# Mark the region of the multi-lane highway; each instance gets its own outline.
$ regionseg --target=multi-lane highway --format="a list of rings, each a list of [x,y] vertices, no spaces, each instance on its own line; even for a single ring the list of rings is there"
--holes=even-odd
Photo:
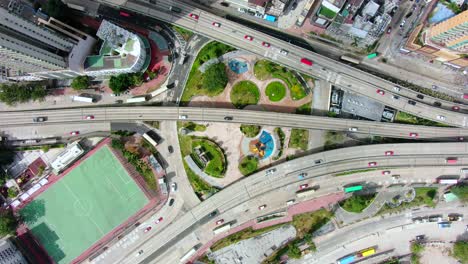
[[[381,168],[436,167],[453,166],[446,163],[447,157],[458,157],[457,166],[468,165],[468,143],[417,143],[413,144],[390,144],[355,147],[329,151],[311,155],[276,166],[276,171],[269,175],[262,171],[233,184],[196,206],[186,213],[178,217],[176,221],[171,223],[157,233],[141,242],[142,244],[127,249],[125,256],[120,255],[120,259],[113,259],[112,262],[127,263],[136,263],[134,252],[138,249],[144,251],[143,255],[139,256],[139,261],[143,263],[166,263],[164,259],[164,253],[176,243],[192,234],[198,228],[214,220],[208,215],[217,209],[220,215],[242,204],[251,204],[253,212],[259,204],[248,202],[257,197],[291,184],[298,184],[312,180],[317,184],[322,185],[318,177],[329,176],[339,172],[367,168],[370,162],[376,162],[376,166]],[[339,177],[332,181],[329,191],[337,191],[341,185],[347,183],[347,177]],[[182,248],[178,247],[172,251],[171,255],[175,254],[181,256],[197,243]],[[303,171],[309,174],[303,179],[299,179],[297,175]],[[384,152],[393,151],[393,156],[386,156]],[[272,209],[268,208],[261,213],[267,214]],[[315,160],[321,160],[321,164],[316,164]]]
[[[390,82],[336,61],[304,49],[228,20],[224,19],[205,11],[196,8],[188,4],[174,1],[155,1],[151,3],[136,0],[128,1],[118,1],[100,0],[104,3],[119,6],[123,9],[151,17],[192,30],[198,33],[241,49],[247,50],[299,71],[328,81],[338,86],[369,97],[384,104],[427,119],[446,123],[454,126],[467,127],[467,121],[466,116],[460,112],[444,109],[421,103],[414,105],[409,104],[407,96],[416,96],[411,93],[406,93],[397,100],[392,99],[392,95],[401,92],[394,90],[395,85]],[[308,58],[314,62],[311,66],[301,63],[301,58]],[[175,6],[181,9],[181,12],[170,12],[170,6]],[[385,91],[383,95],[376,92],[380,90]],[[269,47],[263,46],[264,42],[269,43]],[[219,23],[219,27],[213,25],[214,22]],[[437,116],[443,116],[443,120],[439,120]],[[198,17],[189,17],[190,13]],[[245,38],[250,35],[251,40]],[[287,54],[280,52],[286,50]]]
[[[468,136],[468,130],[460,128],[434,127],[409,125],[391,123],[343,119],[303,115],[256,111],[214,108],[168,107],[102,107],[98,108],[81,108],[59,109],[12,112],[0,112],[0,126],[7,126],[16,127],[33,124],[38,125],[73,123],[114,122],[145,120],[168,120],[218,122],[227,122],[266,125],[285,127],[291,127],[349,132],[350,128],[356,128],[355,133],[403,138],[450,138],[455,139]],[[33,123],[33,117],[47,117],[47,122]],[[93,121],[85,118],[90,115],[94,116]],[[233,120],[224,120],[228,115]]]

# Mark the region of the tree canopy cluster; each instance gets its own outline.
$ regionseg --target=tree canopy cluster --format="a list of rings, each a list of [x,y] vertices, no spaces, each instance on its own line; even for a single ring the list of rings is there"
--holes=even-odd
[[[116,76],[111,76],[111,77],[109,81],[109,86],[115,94],[116,93],[120,93],[125,91],[132,86],[138,86],[142,84],[143,82],[143,75],[140,73],[127,73],[125,74],[120,74]]]
[[[37,100],[42,101],[45,97],[47,95],[47,91],[45,87],[41,84],[37,83],[35,84],[31,83],[25,84],[20,84],[14,83],[12,84],[4,84],[0,85],[0,100],[8,105],[14,105],[18,103],[23,103],[27,102],[31,100],[35,101]]]
[[[18,223],[12,212],[10,210],[6,211],[0,211],[0,236],[12,235],[15,234],[15,231]]]
[[[61,20],[66,17],[69,12],[68,6],[64,4],[61,0],[48,0],[44,6],[44,10],[48,15],[57,19]]]
[[[462,185],[458,185],[451,188],[451,192],[456,195],[459,199],[465,202],[467,202],[468,200],[468,185],[464,184],[460,184]]]
[[[222,63],[218,63],[212,65],[208,67],[203,75],[203,87],[209,91],[210,93],[214,93],[218,92],[223,91],[228,82],[228,78],[225,69],[225,65]]]
[[[72,84],[71,82],[71,87],[76,90],[80,90],[88,88],[90,79],[89,76],[88,76],[84,75],[86,76],[79,76],[73,79]]]

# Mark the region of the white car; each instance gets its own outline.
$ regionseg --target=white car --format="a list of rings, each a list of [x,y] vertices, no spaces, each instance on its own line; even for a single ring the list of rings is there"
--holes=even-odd
[[[356,127],[351,127],[347,130],[354,132],[358,131],[358,128]]]
[[[266,208],[266,204],[262,205],[257,208],[260,210],[264,210]]]
[[[288,55],[289,52],[287,50],[283,49],[281,49],[280,52],[280,54],[285,55],[285,56]]]
[[[179,119],[186,119],[189,117],[186,115],[181,115],[180,114]]]
[[[397,86],[394,86],[393,88],[396,92],[400,92],[401,90],[401,88]]]
[[[245,13],[248,11],[244,8],[238,8],[238,11],[241,13]]]
[[[171,183],[171,191],[174,192],[177,190],[177,186],[176,182],[172,182],[174,183]]]
[[[437,118],[439,120],[443,120],[441,121],[446,120],[446,117],[441,115],[440,115],[438,115]]]

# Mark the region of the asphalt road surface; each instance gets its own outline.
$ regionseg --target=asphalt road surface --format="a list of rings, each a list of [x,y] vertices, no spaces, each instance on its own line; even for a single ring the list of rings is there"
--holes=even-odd
[[[433,127],[397,124],[393,123],[353,120],[323,117],[281,113],[241,110],[216,108],[166,107],[103,107],[101,108],[80,108],[11,112],[0,112],[0,125],[4,127],[9,126],[14,127],[36,125],[45,126],[49,124],[81,124],[85,123],[90,124],[97,122],[128,122],[150,120],[173,120],[215,122],[226,122],[248,124],[271,125],[271,126],[340,131],[349,132],[350,128],[356,128],[355,133],[401,138],[442,138],[455,140],[459,137],[468,137],[468,130],[459,128]],[[47,117],[47,122],[36,123],[32,122],[34,117]],[[86,115],[94,115],[94,120],[86,120]],[[225,116],[230,116],[233,120],[225,120]]]
[[[196,8],[185,3],[170,1],[155,1],[154,4],[134,0],[132,1],[101,1],[105,3],[114,2],[125,2],[121,7],[122,9],[156,18],[191,30],[205,36],[239,48],[244,49],[296,70],[330,82],[335,85],[369,97],[386,105],[430,120],[439,121],[455,126],[463,127],[467,126],[466,116],[461,113],[444,109],[421,103],[414,105],[408,104],[408,96],[412,96],[411,99],[417,99],[411,92],[401,96],[399,100],[393,100],[391,95],[400,93],[394,89],[395,85],[390,82],[347,65],[328,58],[278,39]],[[178,13],[169,11],[170,6],[178,6],[182,11]],[[301,62],[302,57],[313,61],[313,65],[309,66]],[[288,50],[288,55],[280,54],[281,50]],[[377,93],[378,89],[385,91],[384,95]],[[445,120],[438,120],[436,116],[443,116]],[[199,17],[197,19],[190,17],[190,13]],[[264,47],[263,42],[270,43],[269,47]],[[220,27],[213,26],[214,22],[220,23]],[[247,40],[245,36],[252,36],[252,40]],[[443,102],[447,107],[452,105],[448,102]]]
[[[221,214],[228,212],[232,209],[244,204],[251,205],[250,211],[256,211],[260,203],[251,201],[258,197],[292,184],[300,184],[314,180],[318,185],[322,183],[315,178],[344,171],[368,168],[368,162],[376,162],[378,167],[393,168],[422,167],[450,167],[446,162],[446,157],[459,157],[457,166],[468,165],[468,143],[428,143],[426,144],[402,144],[363,146],[329,151],[300,158],[276,166],[276,172],[268,175],[263,171],[259,172],[233,184],[196,206],[186,213],[178,217],[164,229],[141,242],[144,244],[127,249],[128,254],[123,258],[113,260],[122,263],[135,263],[135,253],[138,248],[144,250],[144,254],[140,256],[138,261],[145,263],[171,263],[164,259],[165,252],[171,247],[170,255],[176,254],[178,258],[199,242],[194,236],[194,231],[208,223],[207,218],[210,213],[216,210]],[[340,190],[340,186],[349,182],[349,177],[339,177],[329,182],[330,186],[323,185],[324,189],[330,192]],[[187,239],[192,242],[183,247],[172,247],[179,242]],[[297,175],[305,170],[309,174],[302,180],[298,179]],[[385,156],[384,152],[390,150],[394,151],[395,156]],[[313,163],[318,159],[322,159],[322,163],[317,165]]]

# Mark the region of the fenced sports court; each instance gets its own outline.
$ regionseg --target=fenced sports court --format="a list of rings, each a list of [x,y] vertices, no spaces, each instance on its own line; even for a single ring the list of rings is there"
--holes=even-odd
[[[19,211],[32,233],[39,241],[53,259],[58,263],[69,263],[113,229],[144,207],[150,201],[144,194],[111,151],[108,146],[104,145],[61,179]]]

